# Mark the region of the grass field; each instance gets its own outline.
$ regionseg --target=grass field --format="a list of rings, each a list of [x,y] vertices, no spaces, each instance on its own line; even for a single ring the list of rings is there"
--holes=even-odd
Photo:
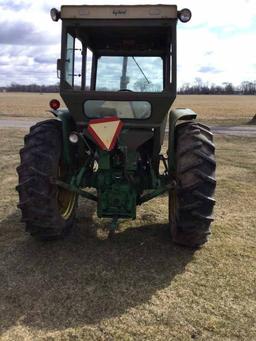
[[[179,95],[172,107],[186,107],[191,109],[198,113],[198,118],[203,122],[211,124],[220,124],[224,125],[231,124],[237,125],[247,123],[256,113],[256,96],[246,96],[198,95]],[[15,117],[37,117],[48,118],[52,116],[48,111],[50,99],[55,98],[61,99],[58,94],[41,94],[43,95],[32,93],[0,93],[0,119],[8,116]]]
[[[63,241],[47,243],[37,242],[24,234],[19,212],[17,208],[17,194],[14,189],[17,182],[15,168],[18,163],[18,151],[23,143],[24,130],[0,129],[1,206],[0,211],[0,340],[196,340],[256,340],[256,217],[255,213],[256,201],[256,141],[252,138],[218,136],[215,141],[217,146],[217,185],[215,217],[211,239],[203,248],[195,252],[173,245],[168,234],[167,217],[167,196],[160,197],[139,208],[137,220],[123,222],[113,241],[108,240],[102,223],[95,215],[95,207],[82,200],[78,212],[76,229],[70,237]]]

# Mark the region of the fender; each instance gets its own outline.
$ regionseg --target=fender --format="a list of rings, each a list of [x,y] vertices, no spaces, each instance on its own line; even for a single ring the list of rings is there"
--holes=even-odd
[[[60,109],[54,110],[52,109],[48,111],[51,112],[58,120],[62,121],[62,126],[63,146],[63,157],[64,163],[71,167],[72,164],[72,146],[70,142],[69,141],[69,135],[72,131],[76,130],[76,125],[68,109]]]
[[[197,115],[195,112],[190,109],[182,108],[177,108],[179,109],[171,110],[169,113],[169,135],[168,156],[169,170],[169,174],[173,172],[175,172],[176,168],[175,159],[175,128],[178,120],[192,120],[196,119]]]

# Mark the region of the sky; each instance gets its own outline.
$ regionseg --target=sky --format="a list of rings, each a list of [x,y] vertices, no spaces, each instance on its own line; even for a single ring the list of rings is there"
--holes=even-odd
[[[239,85],[243,81],[256,81],[256,0],[211,0],[141,1],[122,1],[110,0],[106,1],[78,0],[38,0],[34,1],[22,0],[0,0],[0,86],[7,86],[13,82],[27,84],[31,83],[44,84],[54,84],[58,82],[56,71],[56,60],[60,54],[61,21],[56,23],[50,19],[49,12],[52,7],[60,8],[63,4],[146,4],[177,4],[179,10],[186,7],[192,11],[192,20],[185,24],[178,22],[178,44],[178,65],[177,74],[179,87],[186,83],[193,84],[197,78],[208,84],[221,84],[225,82],[231,82],[235,85]]]

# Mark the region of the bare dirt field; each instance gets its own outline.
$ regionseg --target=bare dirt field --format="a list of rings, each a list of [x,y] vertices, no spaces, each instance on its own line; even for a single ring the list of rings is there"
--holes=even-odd
[[[1,172],[0,227],[0,340],[186,340],[256,340],[256,334],[256,217],[255,213],[256,201],[256,138],[217,136],[215,140],[217,148],[217,185],[215,217],[210,241],[201,249],[195,252],[173,245],[169,236],[167,222],[167,196],[162,196],[140,207],[137,220],[123,222],[113,240],[107,240],[103,222],[96,218],[94,206],[81,199],[75,231],[66,240],[47,243],[37,242],[24,233],[17,204],[17,194],[14,189],[17,183],[16,168],[18,161],[18,151],[23,143],[24,129],[0,129],[0,168]]]
[[[203,122],[210,124],[227,125],[239,125],[247,123],[256,113],[256,96],[241,96],[203,95],[179,95],[173,105],[174,108],[181,107],[190,108],[198,113],[198,119]],[[52,116],[49,112],[48,114],[49,102],[53,97],[61,100],[58,94],[47,94],[25,93],[0,93],[0,118],[17,117],[25,119],[27,117],[48,118]]]

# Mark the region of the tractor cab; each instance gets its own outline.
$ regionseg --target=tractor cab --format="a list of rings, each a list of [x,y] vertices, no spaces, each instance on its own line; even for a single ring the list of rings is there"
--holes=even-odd
[[[189,21],[191,14],[188,9],[178,12],[176,5],[161,5],[155,6],[144,5],[140,6],[62,6],[60,11],[53,9],[51,13],[53,21],[62,18],[62,41],[61,58],[58,62],[58,70],[60,77],[60,93],[77,125],[86,125],[90,119],[117,116],[129,125],[142,126],[153,128],[160,128],[176,95],[176,25],[178,16],[184,21]]]

